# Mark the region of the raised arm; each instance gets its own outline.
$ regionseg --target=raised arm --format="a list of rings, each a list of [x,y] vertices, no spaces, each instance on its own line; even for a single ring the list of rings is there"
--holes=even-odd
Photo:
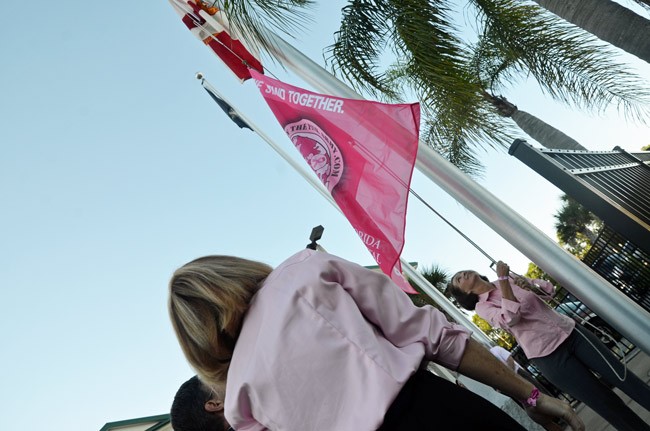
[[[501,304],[496,304],[490,301],[486,302],[481,301],[477,303],[475,311],[481,317],[486,320],[493,326],[502,328],[507,330],[512,326],[517,324],[520,319],[520,310],[521,304],[514,294],[510,283],[509,270],[509,266],[500,260],[497,264],[497,271],[498,279],[496,283],[501,293]]]
[[[498,261],[496,270],[498,278],[498,286],[501,292],[503,298],[514,302],[518,302],[518,301],[514,294],[510,285],[510,281],[509,276],[510,275],[509,266],[505,263],[501,261]]]

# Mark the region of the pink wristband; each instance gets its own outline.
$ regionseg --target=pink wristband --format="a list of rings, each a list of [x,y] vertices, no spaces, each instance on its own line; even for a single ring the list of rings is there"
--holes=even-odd
[[[526,400],[526,404],[529,406],[535,407],[537,405],[537,401],[540,395],[540,394],[539,390],[535,387],[531,392],[530,397]]]
[[[510,278],[507,276],[502,276],[498,277],[498,280],[507,280]]]

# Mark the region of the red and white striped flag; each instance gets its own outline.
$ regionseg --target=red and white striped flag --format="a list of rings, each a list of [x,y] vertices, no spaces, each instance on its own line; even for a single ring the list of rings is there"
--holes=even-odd
[[[323,95],[292,86],[251,71],[257,86],[286,133],[335,200],[381,268],[398,286],[408,293],[417,293],[403,277],[399,258],[404,245],[405,220],[410,183],[418,146],[420,111],[419,104],[387,104],[363,100],[347,99]]]
[[[263,68],[259,58],[259,53],[244,44],[243,40],[231,31],[227,18],[223,12],[217,8],[209,6],[200,0],[169,0],[173,7],[189,30],[200,40],[212,49],[212,50],[241,81],[251,78],[249,67],[263,74]]]

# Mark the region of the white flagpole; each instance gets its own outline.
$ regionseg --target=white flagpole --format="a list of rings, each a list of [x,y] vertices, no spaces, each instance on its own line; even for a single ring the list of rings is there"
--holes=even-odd
[[[622,334],[645,352],[650,354],[650,314],[580,261],[560,247],[540,230],[513,210],[505,203],[468,177],[420,140],[416,166],[420,171],[496,232],[560,283],[618,330]],[[285,66],[319,91],[339,97],[362,99],[360,95],[278,36],[269,31],[268,35],[273,43],[271,54]]]
[[[342,213],[341,209],[322,183],[306,170],[302,164],[298,163],[283,149],[277,144],[260,128],[247,116],[237,109],[204,78],[202,74],[197,74],[197,79],[201,80],[201,85],[213,93],[226,102],[237,115],[259,136],[321,194],[326,200]],[[402,268],[408,277],[409,277],[446,312],[458,323],[471,330],[474,338],[485,345],[490,346],[494,344],[464,313],[453,305],[439,290],[434,287],[417,271],[404,259],[400,257]]]

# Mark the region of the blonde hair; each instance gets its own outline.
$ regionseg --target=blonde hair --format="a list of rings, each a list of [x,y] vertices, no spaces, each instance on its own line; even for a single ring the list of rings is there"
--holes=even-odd
[[[204,383],[214,386],[224,385],[236,341],[239,335],[243,319],[253,295],[257,292],[261,284],[273,269],[268,265],[258,262],[230,256],[206,256],[190,262],[177,270],[173,275],[169,284],[169,312],[173,328],[186,358]]]

